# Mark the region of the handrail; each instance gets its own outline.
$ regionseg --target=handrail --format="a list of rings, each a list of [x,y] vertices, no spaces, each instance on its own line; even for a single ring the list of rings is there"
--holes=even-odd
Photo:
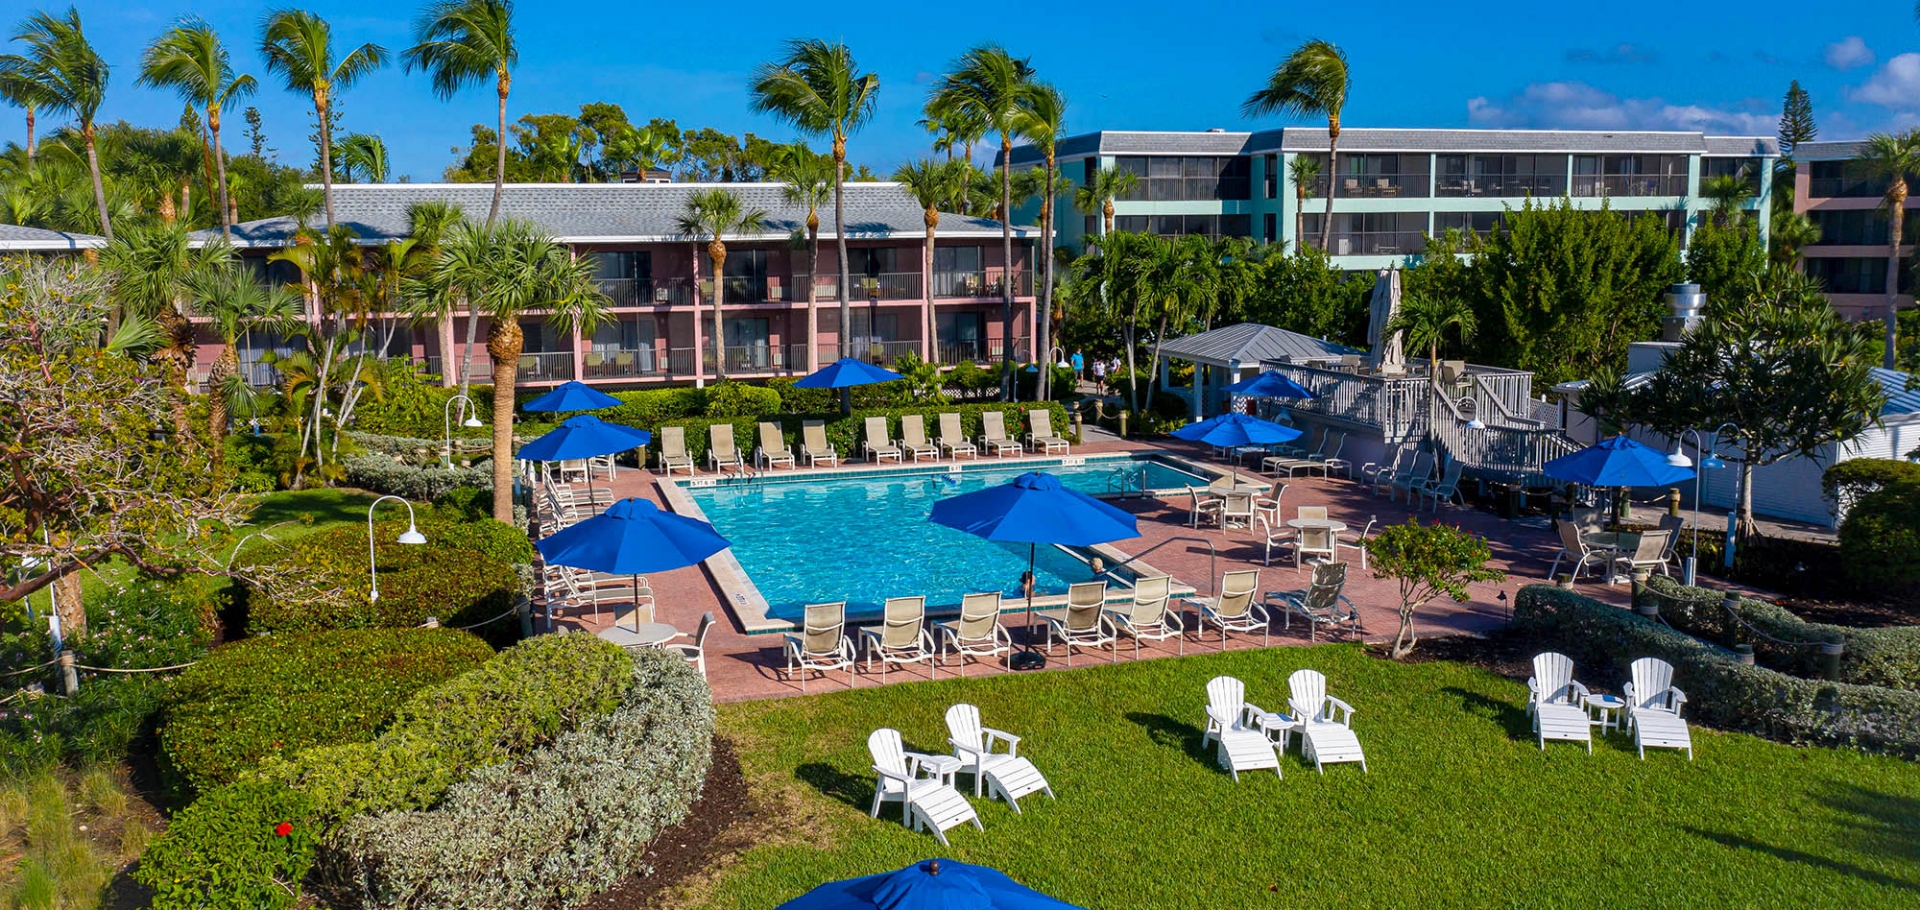
[[[1201,537],[1184,535],[1169,538],[1125,559],[1116,566],[1127,566],[1166,545],[1177,541],[1196,542],[1205,544],[1209,548],[1210,559],[1209,593],[1217,597],[1217,550],[1211,540]]]

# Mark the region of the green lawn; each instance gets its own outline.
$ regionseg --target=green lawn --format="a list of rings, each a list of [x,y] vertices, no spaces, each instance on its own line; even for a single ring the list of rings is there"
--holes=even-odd
[[[1088,908],[1775,906],[1867,907],[1920,906],[1920,768],[1906,761],[1836,750],[1793,748],[1746,736],[1695,729],[1696,761],[1668,751],[1639,760],[1622,734],[1597,741],[1591,757],[1576,744],[1550,743],[1544,755],[1530,738],[1522,685],[1462,664],[1400,664],[1368,657],[1354,645],[1247,651],[988,679],[902,685],[721,707],[722,731],[735,740],[751,787],[773,806],[762,814],[768,836],[693,897],[707,906],[764,910],[823,881],[886,870],[941,853],[1001,868],[1028,885]],[[954,829],[951,851],[901,825],[896,803],[877,822],[865,816],[874,781],[864,740],[876,726],[899,727],[910,749],[945,752],[944,710],[958,700],[979,704],[987,724],[1025,736],[1021,751],[1045,771],[1060,798],[1028,797],[1021,817],[997,802],[975,801],[987,830]],[[1205,682],[1219,673],[1242,678],[1254,703],[1283,709],[1288,673],[1309,665],[1328,674],[1332,692],[1352,703],[1372,773],[1344,764],[1319,776],[1291,750],[1283,762],[1285,780],[1257,771],[1235,784],[1200,747]]]

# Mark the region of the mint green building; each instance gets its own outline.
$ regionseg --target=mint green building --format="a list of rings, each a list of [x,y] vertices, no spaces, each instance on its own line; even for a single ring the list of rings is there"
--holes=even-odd
[[[1060,140],[1055,156],[1064,179],[1079,187],[1094,168],[1118,168],[1138,175],[1135,189],[1116,202],[1113,229],[1176,235],[1242,236],[1264,243],[1294,244],[1302,238],[1317,248],[1332,190],[1330,251],[1335,265],[1351,271],[1401,265],[1425,248],[1426,238],[1453,229],[1483,233],[1496,229],[1508,208],[1565,199],[1578,208],[1657,212],[1685,242],[1711,204],[1701,194],[1702,182],[1719,175],[1741,176],[1753,191],[1745,207],[1766,211],[1779,147],[1773,137],[1711,136],[1696,132],[1345,128],[1340,135],[1337,175],[1327,171],[1328,136],[1325,128],[1290,127],[1257,132],[1101,131]],[[1074,210],[1070,188],[1061,201],[1055,243],[1079,249],[1087,236],[1106,230],[1100,213]],[[1288,166],[1298,157],[1317,157],[1322,165],[1302,204]],[[1013,167],[1038,166],[1043,157],[1030,145],[1012,149]],[[1037,199],[1015,210],[1017,222],[1037,222]],[[1758,219],[1764,241],[1767,219]]]

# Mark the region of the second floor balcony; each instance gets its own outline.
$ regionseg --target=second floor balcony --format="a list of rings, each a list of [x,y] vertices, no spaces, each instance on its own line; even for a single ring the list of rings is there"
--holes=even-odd
[[[1572,177],[1571,195],[1577,197],[1674,197],[1688,195],[1688,177],[1683,174],[1667,175],[1622,173],[1618,174],[1579,174]]]

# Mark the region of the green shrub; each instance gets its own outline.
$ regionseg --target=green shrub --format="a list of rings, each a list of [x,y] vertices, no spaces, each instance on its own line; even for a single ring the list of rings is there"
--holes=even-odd
[[[1847,512],[1839,528],[1840,553],[1849,579],[1858,585],[1902,589],[1910,592],[1920,584],[1920,478],[1908,477],[1890,481],[1883,486],[1861,496]]]
[[[1843,517],[1865,495],[1901,482],[1920,482],[1920,464],[1892,459],[1858,458],[1838,462],[1824,471],[1821,480],[1823,495]]]
[[[273,465],[273,440],[271,436],[253,434],[250,429],[225,437],[223,457],[225,466],[232,474],[235,487],[243,492],[254,493],[272,492],[280,486]]]
[[[1742,598],[1736,601],[1739,617],[1731,616],[1723,605],[1724,594],[1701,588],[1691,588],[1657,575],[1647,583],[1660,597],[1661,615],[1678,630],[1730,646],[1743,643],[1753,646],[1757,664],[1797,676],[1814,677],[1823,672],[1817,646],[1805,643],[1840,642],[1844,648],[1839,665],[1839,680],[1847,683],[1920,691],[1920,626],[1899,626],[1865,629],[1806,622],[1785,608],[1761,600]]]
[[[448,430],[448,404],[459,392],[459,387],[443,388],[434,380],[412,371],[393,370],[388,372],[379,388],[362,396],[353,413],[350,429],[356,432],[436,440],[442,439]],[[490,423],[492,410],[492,386],[471,386],[468,393],[482,420]],[[449,429],[455,437],[482,437],[490,435],[491,427],[472,428],[462,427],[456,413]]]
[[[420,689],[477,667],[493,654],[484,642],[471,634],[447,629],[352,629],[253,638],[222,647],[183,673],[168,693],[160,740],[162,756],[176,783],[198,792],[231,781],[269,757],[290,755],[312,746],[350,742],[371,737],[389,719],[396,708]]]
[[[330,895],[337,906],[395,907],[496,910],[577,904],[637,870],[648,842],[664,828],[684,818],[701,789],[710,760],[714,718],[707,684],[684,661],[662,651],[641,652],[632,663],[632,684],[612,714],[588,718],[550,744],[512,761],[485,766],[449,790],[440,804],[429,810],[356,815],[322,853],[320,879],[341,885]]]
[[[432,503],[436,512],[457,521],[479,522],[491,519],[491,498],[492,486],[490,476],[486,486],[460,486],[444,491],[433,499]],[[516,535],[525,540],[524,535]]]
[[[809,419],[824,419],[827,440],[845,460],[861,457],[866,417],[880,416],[887,419],[889,433],[897,440],[900,430],[899,417],[909,414],[921,414],[925,419],[926,431],[930,439],[938,437],[938,415],[942,413],[960,413],[964,432],[971,438],[977,438],[983,430],[981,414],[986,411],[999,411],[1004,414],[1007,432],[1015,439],[1021,438],[1027,430],[1026,411],[1043,407],[1052,413],[1051,424],[1055,434],[1065,436],[1071,433],[1072,424],[1065,407],[1057,402],[1038,403],[1023,402],[985,405],[964,404],[930,405],[878,410],[857,410],[848,418],[835,413],[819,415],[769,418],[781,426],[783,437],[798,454],[803,422]],[[736,443],[744,457],[750,458],[758,440],[756,418],[674,420],[671,424],[684,427],[688,452],[704,471],[709,445],[709,425],[726,423],[734,426]],[[661,435],[656,431],[649,455],[650,463],[657,464]]]
[[[795,378],[782,377],[769,380],[768,387],[776,392],[780,400],[779,412],[783,414],[816,414],[829,412],[837,407],[837,394],[834,390],[811,388],[798,388],[794,386]]]
[[[1632,659],[1655,656],[1675,666],[1675,685],[1687,693],[1687,716],[1722,729],[1743,730],[1786,742],[1853,746],[1912,757],[1920,755],[1920,692],[1802,679],[1769,669],[1739,665],[1728,651],[1630,611],[1548,585],[1524,586],[1515,601],[1513,623],[1544,646],[1563,652],[1580,664],[1580,678],[1590,685],[1606,685],[1626,677]]]
[[[443,468],[437,463],[425,466],[408,463],[395,456],[380,454],[366,454],[349,458],[343,461],[344,478],[347,484],[377,493],[396,495],[417,501],[430,501],[457,487],[483,487],[490,498],[493,481],[490,458],[482,458],[466,468],[456,463],[452,468]]]
[[[387,728],[371,741],[310,748],[286,759],[273,758],[235,783],[214,789],[178,816],[143,858],[135,878],[155,889],[154,910],[192,910],[196,908],[284,908],[294,905],[317,846],[353,815],[428,808],[438,803],[449,788],[481,767],[513,762],[618,707],[634,679],[630,654],[589,635],[549,635],[522,642],[467,673],[415,693],[394,715]],[[285,821],[302,840],[275,841],[272,825]]]
[[[734,381],[723,381],[707,387],[704,415],[711,418],[753,417],[770,416],[779,413],[781,403],[779,393],[772,389]]]

